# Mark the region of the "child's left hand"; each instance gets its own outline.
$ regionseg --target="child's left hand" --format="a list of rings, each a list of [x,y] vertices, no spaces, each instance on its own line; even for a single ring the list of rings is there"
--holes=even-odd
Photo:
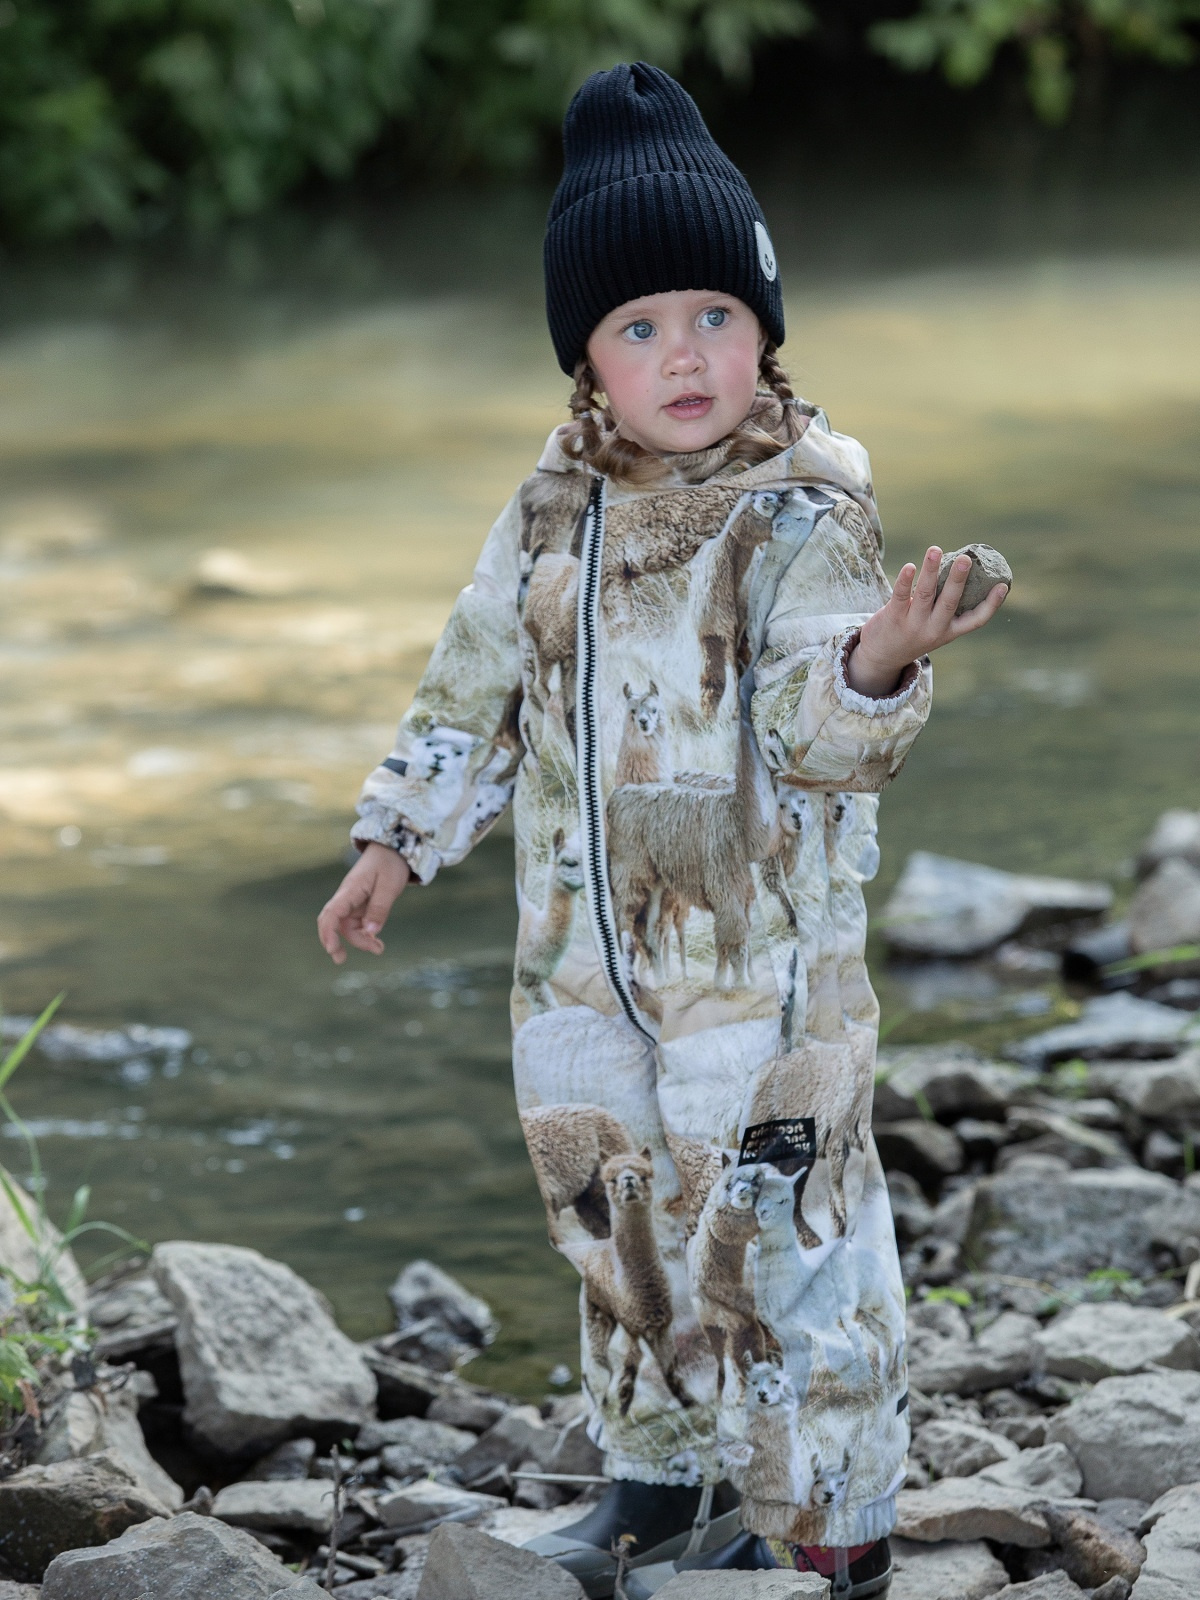
[[[926,553],[919,573],[911,562],[900,570],[890,601],[863,624],[858,643],[846,662],[846,675],[850,688],[873,699],[883,697],[894,691],[904,670],[914,661],[990,621],[1008,594],[1008,585],[998,583],[980,604],[960,616],[955,616],[972,564],[968,555],[955,560],[940,596],[936,593],[942,550],[932,546]]]

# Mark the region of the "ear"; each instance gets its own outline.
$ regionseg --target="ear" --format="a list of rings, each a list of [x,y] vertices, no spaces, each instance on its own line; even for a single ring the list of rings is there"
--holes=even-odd
[[[748,1348],[743,1351],[742,1364],[748,1374],[754,1364],[753,1357],[753,1352]]]
[[[800,1180],[805,1176],[809,1169],[806,1167],[802,1167],[795,1173],[788,1176],[786,1180],[794,1189]]]
[[[643,1159],[649,1162],[652,1162],[652,1150],[648,1143],[641,1151],[641,1155]]]
[[[811,1456],[810,1466],[814,1479],[820,1476],[821,1466],[819,1453],[813,1452]]]
[[[848,1470],[851,1464],[851,1449],[846,1445],[842,1466],[843,1471]]]
[[[657,696],[659,692],[657,685],[652,679],[649,684],[649,688],[648,692],[652,695]]]
[[[561,851],[565,842],[565,837],[564,830],[560,827],[555,832],[553,839],[553,848],[556,853]]]
[[[721,1155],[722,1171],[727,1170],[732,1163],[730,1154],[727,1150],[722,1150]]]
[[[633,697],[630,683],[626,682],[623,685],[623,695],[628,700]]]

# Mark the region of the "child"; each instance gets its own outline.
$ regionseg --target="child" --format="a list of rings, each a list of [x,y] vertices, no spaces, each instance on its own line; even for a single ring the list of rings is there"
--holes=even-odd
[[[713,142],[693,102],[667,74],[640,62],[589,78],[566,114],[564,174],[551,210],[545,252],[548,316],[559,364],[576,378],[571,413],[500,518],[435,650],[392,754],[367,778],[353,834],[364,854],[320,915],[321,942],[341,962],[341,939],[375,954],[389,909],[411,876],[424,885],[467,853],[513,800],[520,916],[512,1006],[517,1103],[556,1245],[582,1274],[583,1380],[612,1487],[586,1518],[532,1545],[576,1573],[593,1596],[613,1592],[613,1539],[635,1537],[629,1595],[650,1595],[673,1566],[815,1569],[835,1577],[835,1595],[880,1596],[890,1586],[887,1544],[907,1446],[904,1294],[884,1178],[869,1132],[879,1011],[866,974],[863,882],[876,870],[876,795],[900,769],[931,705],[930,651],[990,620],[1007,590],[955,618],[970,562],[960,558],[937,598],[938,549],[888,587],[866,453],[792,393],[775,353],[785,334],[779,276],[765,222],[745,180]],[[730,1479],[740,1492],[740,1512],[710,1521],[714,1487]]]

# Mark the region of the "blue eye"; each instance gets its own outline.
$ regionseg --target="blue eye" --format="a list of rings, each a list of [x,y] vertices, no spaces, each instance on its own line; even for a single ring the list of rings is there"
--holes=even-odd
[[[654,326],[651,322],[644,320],[639,320],[630,325],[625,331],[627,337],[636,342],[644,342],[654,335]]]
[[[711,308],[701,315],[702,325],[711,328],[716,328],[725,324],[728,320],[728,312],[722,308]]]

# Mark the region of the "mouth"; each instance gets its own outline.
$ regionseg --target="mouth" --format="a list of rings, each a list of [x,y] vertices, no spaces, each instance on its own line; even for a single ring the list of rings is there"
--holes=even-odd
[[[713,397],[698,393],[689,393],[680,396],[663,408],[667,414],[679,420],[692,420],[705,416],[713,406]]]

